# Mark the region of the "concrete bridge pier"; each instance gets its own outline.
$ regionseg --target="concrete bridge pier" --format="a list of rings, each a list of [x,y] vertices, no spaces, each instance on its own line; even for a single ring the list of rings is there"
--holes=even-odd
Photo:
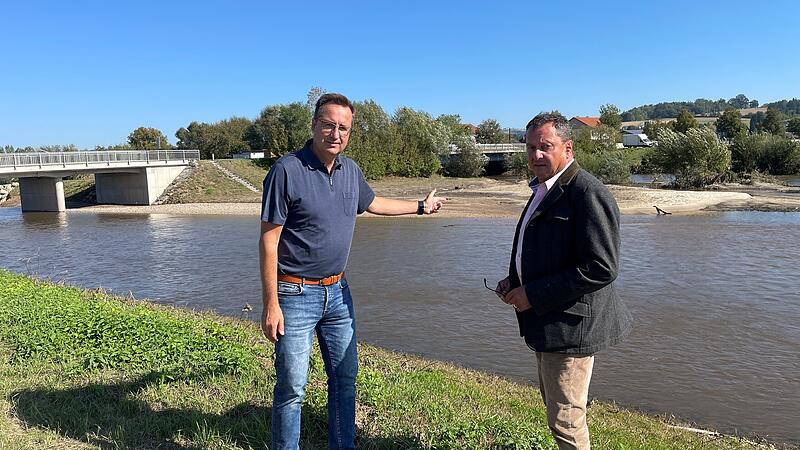
[[[167,167],[150,167],[128,172],[104,173],[95,173],[96,202],[103,204],[150,205],[160,196],[169,185],[183,170],[184,166],[169,166]]]
[[[21,177],[19,180],[21,207],[23,212],[62,212],[66,211],[63,184],[63,179],[59,177]]]

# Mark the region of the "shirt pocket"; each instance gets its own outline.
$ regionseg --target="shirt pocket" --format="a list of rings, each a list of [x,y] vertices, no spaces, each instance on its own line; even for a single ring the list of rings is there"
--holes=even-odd
[[[343,192],[343,206],[345,215],[349,216],[353,216],[356,214],[357,206],[357,200],[358,200],[356,192]]]

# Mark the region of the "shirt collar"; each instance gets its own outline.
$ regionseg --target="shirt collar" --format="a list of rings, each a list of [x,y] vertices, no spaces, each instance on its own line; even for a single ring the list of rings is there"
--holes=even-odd
[[[549,191],[556,182],[560,176],[564,173],[569,166],[575,162],[574,158],[560,171],[544,182],[546,192]],[[533,178],[529,183],[530,188],[535,191],[538,187],[540,183],[538,178]]]
[[[320,170],[327,171],[324,165],[313,152],[312,147],[313,139],[309,139],[304,146],[300,151],[300,156],[306,163],[309,170]],[[334,162],[333,169],[335,170],[341,168],[341,162],[337,154]]]

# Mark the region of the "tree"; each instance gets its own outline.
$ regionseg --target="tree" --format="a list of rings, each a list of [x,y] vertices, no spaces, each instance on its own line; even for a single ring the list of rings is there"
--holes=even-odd
[[[793,117],[789,122],[786,129],[797,136],[800,136],[800,117]]]
[[[731,141],[736,137],[747,132],[747,127],[741,120],[741,116],[738,110],[733,108],[730,108],[725,110],[718,120],[715,122],[717,132],[721,138]]]
[[[129,134],[128,139],[128,143],[132,149],[138,150],[147,149],[167,149],[172,148],[164,134],[158,129],[146,127],[139,127]]]
[[[389,170],[390,174],[402,176],[429,176],[436,172],[440,167],[439,155],[448,152],[449,133],[446,127],[432,119],[429,114],[406,107],[400,107],[395,113],[392,119],[393,131],[392,146],[393,150]]]
[[[453,144],[457,150],[455,154],[448,155],[443,168],[446,175],[457,177],[479,177],[483,172],[488,158],[480,152],[471,136],[467,136],[463,134],[458,134],[453,140]]]
[[[616,149],[616,141],[619,131],[604,124],[593,127],[584,127],[579,129],[574,132],[573,141],[573,145],[576,151],[587,153],[594,154],[612,151]]]
[[[455,143],[452,140],[458,136],[467,136],[472,138],[472,134],[468,125],[462,123],[461,120],[460,115],[456,114],[443,114],[435,119],[436,121],[448,129],[451,137],[451,143]]]
[[[600,116],[600,122],[609,127],[615,130],[619,130],[622,123],[622,119],[619,108],[612,104],[603,105],[599,108]]]
[[[302,148],[307,140],[311,138],[311,127],[312,111],[305,107],[302,103],[295,102],[287,105],[283,105],[281,109],[281,119],[287,133],[287,137],[288,151],[294,151]]]
[[[650,121],[645,121],[643,128],[644,135],[645,133],[651,141],[657,141],[660,131],[666,129],[672,129],[672,125],[668,122]]]
[[[754,99],[749,102],[749,107],[752,108],[757,108],[759,105],[759,101]]]
[[[730,99],[728,103],[731,107],[739,109],[747,108],[750,104],[750,100],[743,94],[739,94],[735,97]]]
[[[288,148],[288,141],[287,132],[281,120],[281,113],[280,106],[276,105],[274,106],[269,106],[262,110],[259,117],[249,126],[245,132],[244,138],[252,150],[265,150],[271,153],[284,154]]]
[[[357,162],[367,179],[377,179],[386,175],[388,170],[389,162],[392,158],[393,150],[391,146],[392,140],[392,128],[389,115],[373,100],[354,103],[355,115],[348,145],[346,149],[347,155]]]
[[[702,187],[713,182],[729,169],[731,161],[731,153],[726,144],[720,141],[716,133],[707,128],[689,128],[686,133],[682,133],[666,129],[659,134],[659,142],[653,153],[653,161],[662,173],[671,173],[676,175],[675,185],[682,186]]]
[[[234,153],[247,151],[251,148],[244,139],[245,133],[252,123],[249,119],[240,117],[233,117],[212,124],[193,122],[186,128],[181,128],[174,134],[178,140],[177,147],[181,149],[199,149],[202,158],[209,158],[213,156],[217,158],[228,158]]]
[[[320,87],[312,87],[307,94],[307,100],[306,104],[309,109],[313,112],[317,102],[321,96],[325,94],[327,91]]]
[[[754,134],[758,133],[762,131],[762,124],[764,121],[766,116],[764,112],[759,111],[759,112],[750,115],[749,133]]]
[[[761,124],[761,130],[768,133],[775,135],[782,135],[784,132],[784,127],[782,121],[782,116],[780,112],[774,109],[768,109],[765,115],[764,120]]]
[[[505,143],[505,136],[499,123],[494,119],[489,118],[482,121],[477,128],[476,139],[478,143],[490,144],[497,143]]]
[[[678,115],[674,127],[675,131],[682,133],[686,133],[689,129],[698,127],[698,123],[696,119],[684,108]]]
[[[262,111],[259,117],[245,130],[244,139],[253,150],[267,150],[281,155],[301,148],[311,136],[311,126],[312,111],[302,103],[297,102],[289,104],[268,106]]]

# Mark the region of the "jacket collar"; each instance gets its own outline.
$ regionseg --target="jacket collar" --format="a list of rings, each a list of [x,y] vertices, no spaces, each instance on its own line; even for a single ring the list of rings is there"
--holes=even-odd
[[[533,213],[530,220],[533,220],[540,215],[550,207],[563,195],[565,186],[572,182],[580,169],[579,163],[575,160],[561,175],[553,186],[548,192],[545,197],[537,208]],[[538,183],[535,179],[534,181]]]

